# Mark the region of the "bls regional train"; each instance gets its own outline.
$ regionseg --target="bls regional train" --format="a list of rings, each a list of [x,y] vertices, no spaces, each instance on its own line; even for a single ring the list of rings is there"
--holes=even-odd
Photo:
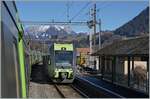
[[[31,69],[31,65],[41,60],[42,62],[42,58],[39,52],[33,51],[28,50],[29,47],[28,46],[24,39],[24,34],[23,30],[22,25],[19,20],[18,16],[18,12],[14,1],[1,1],[1,15],[2,13],[1,22],[1,39],[0,37],[1,42],[0,47],[1,45],[0,53],[1,51],[1,97],[4,98],[24,98],[28,97],[29,80],[30,76]]]
[[[76,70],[75,64],[76,64],[75,52],[74,47],[72,43],[71,44],[67,43],[54,43],[51,47],[50,45],[49,51],[49,55],[47,55],[43,56],[43,64],[45,64],[45,68],[47,72],[47,74],[51,80],[55,83],[72,83],[74,79]]]

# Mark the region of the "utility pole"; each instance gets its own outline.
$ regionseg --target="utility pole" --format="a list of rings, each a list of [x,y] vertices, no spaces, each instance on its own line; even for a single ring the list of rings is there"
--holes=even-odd
[[[96,51],[96,47],[95,49],[96,45],[96,23],[97,25],[96,18],[96,3],[94,3],[94,8],[91,9],[91,13],[90,14],[92,18],[92,20],[88,21],[88,25],[90,29],[91,28],[92,29],[93,27],[93,36],[91,32],[90,35],[90,54],[91,54]],[[93,61],[94,63],[94,68],[96,68],[96,58],[94,56],[90,56],[90,61]],[[92,44],[93,41],[93,46]]]
[[[95,46],[96,48],[96,3],[94,4],[93,15],[92,13],[93,17],[93,30],[94,32],[93,37],[94,43],[93,41],[94,45],[93,43],[94,46],[93,47],[94,53],[96,50]]]
[[[94,44],[93,48],[93,52],[96,52],[96,22],[97,24],[96,19],[96,3],[94,3],[94,7],[92,17],[93,15],[93,44],[94,42],[93,46]],[[96,69],[96,57],[94,55],[94,69]]]
[[[101,19],[99,19],[99,49],[101,49]]]
[[[90,17],[88,18],[90,18],[88,22],[87,23],[88,26],[91,30],[93,26],[93,20],[91,20],[91,18],[94,19],[92,17],[93,9],[90,9],[89,14]],[[92,48],[92,32],[90,30],[89,34],[89,38],[90,48],[90,53],[91,55],[93,51]],[[91,67],[92,57],[93,56],[90,56],[89,59],[89,64]]]
[[[93,48],[92,45],[92,32],[90,30],[89,35],[90,47],[90,53],[91,55],[93,51],[92,48]],[[93,20],[90,19],[90,21],[88,23],[89,28],[91,29],[93,25]],[[91,18],[93,11],[93,9],[90,9],[90,18]],[[91,59],[90,60],[91,62]]]
[[[90,40],[89,38],[90,42],[90,53],[96,52],[95,51],[96,39],[95,34],[96,36],[96,23],[97,25],[96,18],[96,3],[94,3],[94,8],[91,9],[91,14],[90,12],[91,18],[93,20],[88,21],[88,25],[91,30],[93,27],[93,36],[91,32],[90,34]],[[92,44],[93,41],[93,46]]]

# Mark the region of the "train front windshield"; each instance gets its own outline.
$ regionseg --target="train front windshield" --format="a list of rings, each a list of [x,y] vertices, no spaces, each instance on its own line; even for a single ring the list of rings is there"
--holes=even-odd
[[[62,67],[67,67],[70,66],[68,67],[72,66],[73,62],[73,52],[71,51],[55,51],[55,60],[56,66],[62,66],[60,67],[64,66]]]

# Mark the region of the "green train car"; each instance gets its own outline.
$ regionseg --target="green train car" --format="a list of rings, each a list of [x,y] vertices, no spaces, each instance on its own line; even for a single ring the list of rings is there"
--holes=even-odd
[[[31,57],[31,62],[32,60],[31,64],[38,64],[38,63],[42,62],[42,53],[40,51],[32,50],[30,51]]]
[[[76,63],[75,56],[75,50],[73,44],[67,44],[69,43],[62,44],[58,43],[54,43],[49,49],[49,55],[47,55],[43,56],[43,64],[45,64],[46,70],[48,75],[53,82],[58,83],[72,83],[74,79],[76,70],[75,61]]]
[[[1,11],[2,15],[1,20],[1,61],[1,97],[4,98],[27,98],[28,96],[30,78],[31,70],[31,65],[36,63],[42,60],[41,55],[41,53],[39,52],[31,53],[33,52],[29,50],[28,46],[25,42],[24,38],[24,34],[22,25],[19,20],[18,13],[16,6],[14,1],[1,1]]]

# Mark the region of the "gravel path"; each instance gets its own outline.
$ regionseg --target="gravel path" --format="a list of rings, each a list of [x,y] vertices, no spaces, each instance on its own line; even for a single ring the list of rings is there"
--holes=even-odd
[[[36,64],[38,65],[34,65],[32,66],[31,79],[29,90],[29,98],[61,98],[60,94],[58,93],[54,86],[54,85],[49,84],[51,83],[51,82],[46,75],[45,72],[44,66],[40,64]]]
[[[41,84],[33,82],[30,82],[29,94],[29,98],[61,98],[60,94],[59,94],[54,86],[55,85],[45,84]]]

